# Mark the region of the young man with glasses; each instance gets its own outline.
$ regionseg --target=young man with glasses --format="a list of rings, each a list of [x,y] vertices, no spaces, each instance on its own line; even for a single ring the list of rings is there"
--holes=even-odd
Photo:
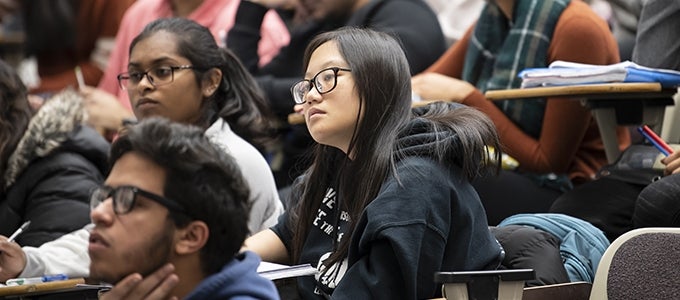
[[[277,299],[278,295],[272,282],[259,276],[256,271],[260,260],[253,252],[237,254],[247,234],[248,188],[235,161],[211,143],[200,128],[181,125],[162,119],[151,118],[142,122],[112,144],[111,154],[112,170],[104,184],[94,191],[91,198],[91,218],[94,226],[90,232],[88,253],[91,259],[90,278],[116,284],[114,288],[99,299],[127,299],[140,295],[128,293],[133,289],[137,292],[149,292],[140,283],[141,279],[160,269],[155,275],[160,279],[160,288],[154,291],[185,299],[230,299],[241,296],[259,299]],[[148,297],[160,295],[151,293],[143,295]]]

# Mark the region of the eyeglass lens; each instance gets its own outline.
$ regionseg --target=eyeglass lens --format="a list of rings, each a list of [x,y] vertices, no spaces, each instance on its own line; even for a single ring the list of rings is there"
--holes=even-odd
[[[337,74],[340,69],[338,68],[330,68],[321,71],[314,76],[311,80],[303,80],[296,84],[293,88],[294,100],[298,103],[304,103],[304,98],[311,89],[312,82],[317,91],[321,94],[327,93],[334,89],[337,83]]]
[[[174,75],[175,71],[180,70],[193,69],[194,67],[190,65],[184,65],[182,66],[156,66],[144,72],[134,71],[118,75],[119,86],[123,89],[128,89],[133,88],[139,84],[145,76],[154,87],[162,85],[168,84],[174,81]]]
[[[93,210],[100,204],[110,197],[112,197],[114,212],[117,214],[124,214],[130,211],[134,201],[135,196],[135,192],[133,188],[127,187],[120,187],[116,189],[108,187],[101,187],[96,189],[93,193],[91,197],[91,209]]]

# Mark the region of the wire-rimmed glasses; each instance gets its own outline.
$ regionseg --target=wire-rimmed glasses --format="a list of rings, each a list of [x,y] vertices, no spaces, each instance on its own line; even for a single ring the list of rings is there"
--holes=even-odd
[[[125,185],[114,188],[109,186],[101,186],[96,188],[92,193],[90,199],[90,207],[93,210],[108,198],[112,198],[114,213],[118,215],[128,214],[134,207],[138,195],[140,195],[154,201],[173,211],[185,213],[185,209],[177,202],[151,192],[139,188],[134,186]]]
[[[319,94],[324,94],[333,90],[337,84],[337,76],[339,71],[344,71],[351,72],[351,69],[336,67],[330,67],[320,71],[310,79],[304,79],[294,84],[291,88],[291,92],[293,96],[295,103],[300,104],[305,103],[304,96],[314,87]]]
[[[137,71],[122,73],[117,76],[120,88],[124,90],[136,87],[144,77],[155,87],[168,84],[174,81],[174,74],[176,70],[194,69],[194,67],[190,65],[182,65],[178,66],[155,66],[143,72]]]

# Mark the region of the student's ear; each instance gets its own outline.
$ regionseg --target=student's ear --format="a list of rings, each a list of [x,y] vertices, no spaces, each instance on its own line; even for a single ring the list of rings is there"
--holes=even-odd
[[[204,76],[202,82],[202,93],[204,98],[207,98],[211,96],[216,92],[219,87],[222,80],[222,71],[217,68],[211,68]]]
[[[199,252],[205,245],[209,237],[209,229],[206,223],[202,221],[191,221],[185,228],[177,230],[177,241],[175,244],[175,252],[178,254],[189,254]]]

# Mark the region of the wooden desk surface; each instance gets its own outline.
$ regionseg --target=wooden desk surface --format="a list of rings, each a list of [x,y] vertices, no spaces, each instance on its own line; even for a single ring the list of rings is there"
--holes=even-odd
[[[602,98],[629,98],[652,97],[656,98],[674,95],[677,89],[665,89],[658,83],[609,83],[607,84],[596,84],[582,85],[542,87],[487,91],[484,96],[491,100],[502,100],[522,98],[539,98],[555,96],[562,97],[577,96],[580,98],[587,98],[591,99]]]
[[[75,278],[77,279],[72,279],[57,281],[48,282],[36,284],[31,284],[14,286],[10,286],[0,287],[0,296],[21,295],[32,293],[52,292],[69,289],[75,288],[79,284],[84,284],[85,280],[82,278]]]

